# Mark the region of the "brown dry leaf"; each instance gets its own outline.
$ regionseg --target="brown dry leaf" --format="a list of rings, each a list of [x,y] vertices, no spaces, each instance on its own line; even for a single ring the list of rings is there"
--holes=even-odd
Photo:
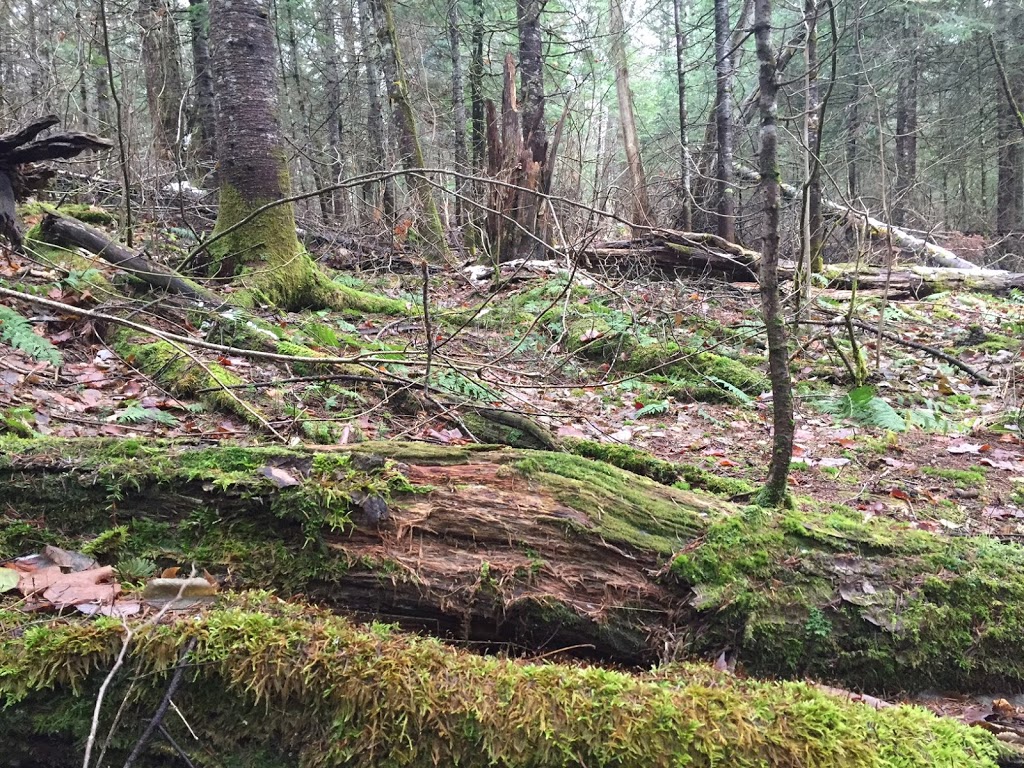
[[[120,592],[120,584],[113,581],[113,568],[109,566],[84,571],[69,573],[60,573],[44,591],[42,597],[58,608],[88,602],[111,602]]]
[[[77,552],[65,550],[52,545],[46,545],[43,550],[43,555],[49,559],[49,560],[63,569],[67,569],[73,572],[79,572],[97,568],[97,563],[93,558]]]
[[[18,585],[18,589],[22,595],[28,596],[46,590],[60,579],[64,574],[60,567],[55,565],[48,565],[22,573]]]
[[[138,614],[142,609],[142,604],[137,601],[117,601],[112,604],[90,602],[75,605],[75,609],[86,615],[101,615],[119,618],[123,618]]]

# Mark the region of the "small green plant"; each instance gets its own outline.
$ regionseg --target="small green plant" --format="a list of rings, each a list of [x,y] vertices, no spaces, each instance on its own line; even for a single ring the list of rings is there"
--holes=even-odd
[[[122,581],[134,584],[143,582],[154,575],[156,569],[156,565],[152,560],[142,557],[129,557],[119,562],[115,567],[115,571],[119,579]]]
[[[178,425],[178,419],[171,414],[154,407],[144,408],[135,401],[127,401],[125,407],[115,412],[111,418],[118,424],[158,423],[172,427]]]
[[[818,607],[812,607],[809,612],[808,618],[804,626],[805,632],[809,638],[817,640],[825,640],[832,634],[833,628],[831,622]]]
[[[898,432],[906,431],[907,427],[905,420],[884,400],[876,395],[874,388],[870,386],[860,386],[836,398],[822,398],[810,400],[819,410],[837,417],[849,419],[860,424]]]
[[[55,366],[61,365],[62,359],[60,353],[49,340],[35,333],[32,325],[21,315],[8,307],[0,306],[0,340],[8,344],[13,348],[26,354],[36,360],[49,363]]]

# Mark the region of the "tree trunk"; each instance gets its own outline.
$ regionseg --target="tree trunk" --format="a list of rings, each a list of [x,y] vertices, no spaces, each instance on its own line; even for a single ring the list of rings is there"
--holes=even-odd
[[[320,41],[323,58],[325,87],[324,92],[327,114],[324,120],[327,129],[326,164],[326,176],[329,184],[339,183],[344,175],[342,163],[343,152],[341,139],[343,132],[343,123],[342,94],[337,35],[335,29],[337,21],[334,0],[321,0],[319,7],[321,34],[317,36]],[[325,220],[336,219],[342,216],[344,192],[340,190],[334,190],[321,196],[321,207],[325,214]]]
[[[717,199],[716,204],[717,234],[728,242],[735,242],[735,202],[732,181],[732,117],[731,108],[732,74],[730,37],[729,0],[714,0],[715,26],[716,95],[715,102],[716,146],[717,163],[716,168]]]
[[[767,480],[758,500],[763,506],[778,507],[788,502],[788,476],[794,442],[794,420],[785,319],[778,285],[780,176],[777,155],[776,94],[777,90],[775,57],[771,42],[771,0],[755,0],[755,38],[760,69],[759,80],[762,123],[760,134],[760,162],[761,188],[764,199],[764,230],[759,271],[760,292],[769,350],[770,379],[772,383],[773,433],[772,455]]]
[[[993,608],[1024,602],[1024,549],[981,539],[933,535],[886,520],[792,512],[752,517],[714,496],[670,487],[606,464],[562,453],[395,443],[366,443],[318,453],[300,448],[193,447],[150,440],[48,440],[12,442],[0,470],[14,537],[0,538],[0,559],[40,550],[45,542],[75,549],[118,526],[125,526],[106,562],[148,557],[164,564],[195,564],[238,589],[272,589],[283,596],[300,594],[326,608],[460,640],[543,653],[565,648],[581,657],[646,668],[660,659],[717,658],[727,646],[748,674],[787,677],[824,676],[864,690],[1012,690],[1024,683],[1024,660],[1006,638],[1024,635],[1024,617],[1005,610],[993,621]],[[674,482],[700,482],[700,471],[656,460],[627,448],[581,443],[575,449]],[[823,630],[808,634],[809,621]]]
[[[620,125],[622,131],[623,143],[630,179],[630,206],[633,223],[642,228],[652,224],[646,179],[640,151],[632,93],[630,89],[624,25],[621,0],[609,0],[610,17],[609,30],[611,59],[614,66]]]
[[[693,203],[692,175],[688,132],[689,128],[687,101],[686,72],[685,72],[690,6],[689,0],[673,0],[673,14],[675,37],[676,61],[676,78],[678,105],[678,116],[680,143],[680,198],[679,209],[675,219],[676,228],[689,232],[693,227],[692,207]]]
[[[165,0],[140,0],[136,15],[142,34],[141,60],[145,76],[147,100],[157,150],[163,159],[175,159],[179,136],[179,116],[183,101],[183,90],[177,30],[171,9]]]
[[[193,101],[193,113],[191,123],[197,136],[197,145],[196,156],[200,163],[208,169],[212,169],[216,156],[216,122],[214,98],[214,89],[209,50],[209,9],[207,0],[189,0],[190,4],[189,12],[195,93]]]
[[[240,223],[263,206],[290,194],[289,174],[277,116],[277,85],[273,37],[264,0],[223,0],[212,3],[210,25],[211,60],[216,94],[219,204],[214,241],[209,248],[215,274],[226,277],[240,277],[246,287],[256,292],[260,299],[288,308],[313,305],[314,271],[312,262],[303,254],[297,238],[292,204],[271,207],[240,227]],[[259,264],[259,269],[246,269]]]
[[[402,164],[408,170],[422,169],[426,166],[416,126],[414,110],[409,95],[405,72],[399,50],[399,43],[391,8],[391,0],[371,0],[374,4],[374,14],[377,25],[377,38],[380,45],[389,98],[393,109],[394,121],[397,128]],[[427,252],[431,259],[447,263],[452,261],[432,187],[429,181],[420,175],[412,175],[409,180],[419,203],[423,220],[423,237],[426,242]]]
[[[519,162],[522,168],[521,186],[530,191],[520,194],[516,217],[521,227],[513,248],[503,254],[501,258],[543,258],[548,238],[546,223],[547,219],[543,200],[534,193],[542,190],[548,156],[548,143],[545,117],[544,66],[540,17],[547,0],[517,0],[517,14],[519,41],[519,71],[521,82],[518,102],[521,114],[522,152]]]
[[[290,598],[247,593],[222,595],[199,610],[167,613],[155,627],[149,619],[105,620],[71,614],[48,622],[33,614],[4,613],[10,625],[0,638],[0,696],[5,702],[0,718],[8,764],[72,768],[82,765],[81,737],[95,727],[103,735],[104,765],[128,765],[131,753],[140,753],[139,766],[193,764],[188,755],[203,754],[201,765],[292,766],[347,768],[434,766],[563,768],[568,765],[664,768],[686,765],[772,766],[778,768],[899,765],[903,768],[989,768],[1013,764],[1020,754],[983,729],[834,689],[803,683],[761,683],[697,665],[672,665],[639,673],[508,657],[508,651],[488,657],[399,632],[386,624],[361,626]],[[489,568],[480,572],[473,592],[486,596],[496,582]],[[146,743],[136,735],[148,725],[163,737]],[[400,582],[405,576],[393,573],[380,581]]]
[[[897,91],[896,120],[896,158],[895,202],[893,210],[893,223],[898,227],[908,226],[910,213],[913,209],[912,194],[916,182],[917,160],[917,118],[918,110],[917,87],[920,53],[918,49],[919,23],[916,18],[912,18],[910,9],[904,11],[903,27],[904,43],[908,52],[908,61],[900,69]]]
[[[484,61],[484,9],[483,0],[473,0],[472,47],[469,75],[471,100],[472,140],[473,170],[478,174],[486,170],[486,150],[487,152],[485,101],[483,93]]]
[[[451,84],[452,89],[454,162],[455,170],[462,175],[470,172],[466,143],[466,129],[467,119],[460,47],[459,12],[459,0],[449,0],[447,21],[449,46],[452,69]],[[465,194],[466,186],[461,176],[456,176],[454,184],[455,188],[455,219],[457,227],[462,227],[465,223],[468,213],[465,209],[465,203],[462,198]]]
[[[374,13],[369,0],[357,0],[359,14],[360,36],[364,52],[365,80],[367,95],[367,126],[369,141],[364,172],[372,174],[384,172],[388,166],[387,156],[386,131],[381,95],[380,73],[383,69],[380,50],[375,31]],[[372,210],[371,217],[375,219],[378,212],[376,201],[376,189],[381,189],[380,211],[389,230],[395,226],[395,204],[394,181],[389,177],[381,181],[369,181],[363,188],[363,201]]]
[[[823,263],[824,230],[822,216],[821,161],[823,107],[819,92],[819,69],[817,24],[819,11],[819,0],[805,0],[804,14],[807,33],[805,53],[806,75],[805,116],[807,156],[808,160],[806,188],[806,261],[808,274],[821,272]]]
[[[1020,230],[1024,211],[1024,145],[1017,122],[1018,120],[1008,97],[998,98],[996,108],[997,132],[996,233],[1003,238],[1010,238]],[[1016,45],[1006,45],[1011,29],[1016,28],[1017,20],[1011,13],[1008,0],[1000,0],[995,5],[998,36],[996,38],[996,54],[1003,64],[1012,88],[1020,79],[1020,56]],[[1021,94],[1011,92],[1019,104]]]

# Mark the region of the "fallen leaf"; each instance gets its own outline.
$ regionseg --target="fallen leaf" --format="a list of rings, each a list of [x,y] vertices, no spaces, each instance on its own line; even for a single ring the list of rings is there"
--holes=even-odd
[[[6,567],[0,568],[0,593],[11,591],[18,586],[21,576],[17,571],[12,568]]]
[[[300,481],[287,471],[278,467],[265,466],[261,468],[260,473],[267,478],[278,488],[292,487],[300,484]]]
[[[947,451],[952,454],[976,454],[989,449],[989,446],[982,444],[958,443],[947,447]]]

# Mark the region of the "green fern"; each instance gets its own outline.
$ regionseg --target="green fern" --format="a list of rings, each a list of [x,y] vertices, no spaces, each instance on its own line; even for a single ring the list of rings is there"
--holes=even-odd
[[[47,362],[55,366],[60,366],[62,362],[60,353],[49,340],[35,333],[32,326],[26,319],[16,312],[5,306],[0,306],[0,340],[39,361]]]
[[[330,327],[320,323],[312,322],[304,326],[304,330],[309,337],[318,343],[321,347],[334,348],[342,346],[338,334]]]
[[[907,427],[905,420],[885,401],[876,395],[873,386],[860,386],[837,398],[819,400],[814,404],[822,411],[837,417],[849,419],[860,424],[899,432],[906,431]]]
[[[457,371],[443,370],[432,375],[432,383],[439,388],[475,401],[493,402],[499,398],[497,394],[489,389],[484,387]]]
[[[754,403],[754,399],[731,383],[723,379],[705,374],[705,378],[710,382],[726,391],[741,405],[750,405]]]
[[[126,407],[116,412],[113,416],[113,420],[120,424],[136,424],[148,422],[153,422],[174,427],[179,423],[176,417],[157,408],[145,408],[133,402],[129,402]]]
[[[666,400],[646,404],[638,410],[634,417],[638,419],[650,416],[658,416],[667,413],[669,409],[668,401]]]

